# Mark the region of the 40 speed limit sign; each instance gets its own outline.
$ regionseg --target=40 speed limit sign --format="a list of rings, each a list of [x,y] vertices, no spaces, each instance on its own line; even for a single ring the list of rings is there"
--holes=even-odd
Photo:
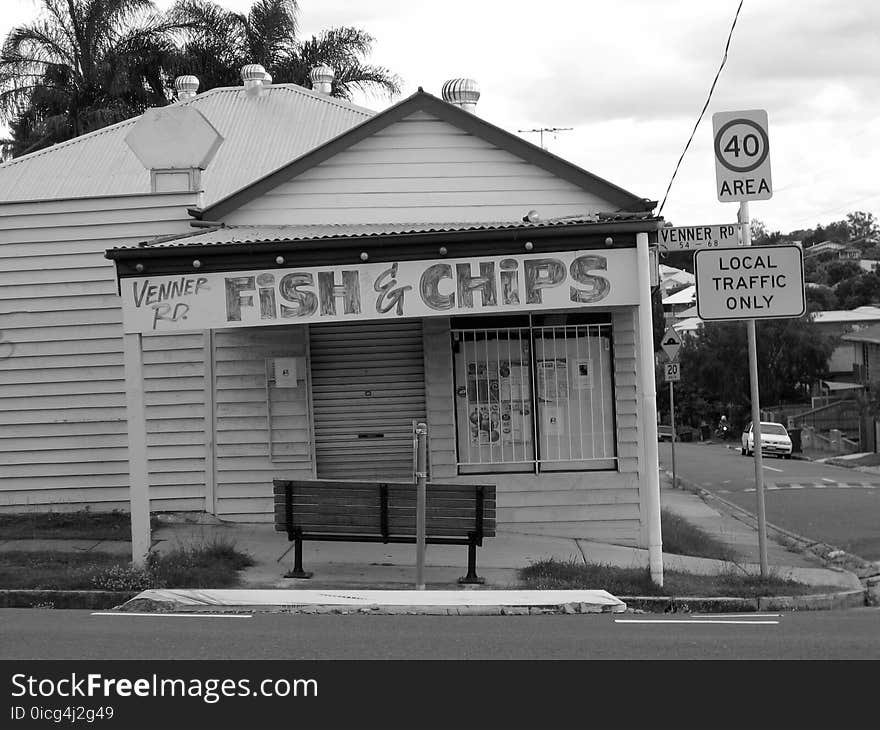
[[[680,381],[681,367],[679,362],[668,362],[664,364],[665,382],[676,382]]]
[[[719,112],[713,115],[713,143],[716,173],[716,191],[719,202],[737,202],[755,200],[766,200],[772,198],[772,184],[770,164],[767,114],[765,110],[747,110],[749,111]]]

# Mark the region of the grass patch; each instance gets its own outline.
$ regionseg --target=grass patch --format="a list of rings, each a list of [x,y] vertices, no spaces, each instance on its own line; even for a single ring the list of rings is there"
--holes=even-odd
[[[114,540],[131,541],[131,526],[129,513],[116,510],[108,512],[94,512],[86,509],[73,512],[36,512],[0,514],[0,540],[29,539],[55,539]],[[151,523],[153,530],[159,526],[159,522],[152,516]]]
[[[661,530],[663,546],[663,552],[680,555],[702,557],[730,561],[735,561],[739,557],[735,551],[706,532],[666,509],[661,509]]]
[[[95,589],[91,579],[100,572],[112,569],[121,563],[119,556],[106,553],[61,553],[54,551],[29,552],[23,551],[0,552],[0,588],[5,589],[80,590]]]
[[[134,569],[128,561],[113,554],[94,552],[66,552],[50,551],[34,552],[18,551],[0,552],[0,589],[86,590],[139,591],[151,588],[222,588],[238,585],[238,570],[253,564],[253,558],[235,549],[232,543],[219,541],[195,546],[181,546],[166,553],[150,555],[145,569]]]
[[[533,563],[518,572],[525,588],[537,590],[570,589],[605,590],[615,596],[686,596],[755,598],[764,596],[799,595],[838,591],[839,587],[810,585],[774,576],[749,575],[736,570],[718,575],[705,576],[675,571],[664,571],[664,587],[658,587],[652,582],[648,568],[626,568],[597,564],[584,564],[572,559],[567,561],[549,559]]]

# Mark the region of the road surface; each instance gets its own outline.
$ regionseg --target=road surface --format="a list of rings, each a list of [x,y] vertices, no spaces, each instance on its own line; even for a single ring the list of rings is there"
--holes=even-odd
[[[293,659],[695,659],[880,659],[880,607],[847,610],[744,615],[628,614],[445,617],[432,616],[253,614],[250,618],[225,616],[197,617],[114,615],[78,610],[0,609],[0,659]]]
[[[871,561],[880,561],[880,475],[808,461],[764,457],[764,473],[766,519],[771,523],[805,537],[830,544]],[[753,458],[742,456],[738,442],[733,449],[721,444],[675,443],[676,475],[698,485],[755,514],[757,509]],[[660,445],[660,461],[663,468],[671,471],[671,444],[665,442]]]

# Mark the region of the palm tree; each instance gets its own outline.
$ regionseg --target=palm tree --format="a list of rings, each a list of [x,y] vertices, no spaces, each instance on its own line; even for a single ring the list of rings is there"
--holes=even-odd
[[[196,75],[199,79],[201,90],[240,84],[239,71],[242,66],[253,63],[261,64],[273,77],[273,82],[291,82],[310,88],[309,70],[318,65],[330,65],[336,73],[331,95],[348,99],[355,90],[375,92],[389,96],[400,92],[400,79],[384,67],[365,64],[363,60],[370,52],[374,39],[363,30],[347,27],[326,30],[304,42],[297,38],[299,9],[296,0],[255,0],[247,14],[225,10],[209,0],[179,0],[170,12],[171,21],[184,29],[181,33],[182,47],[173,65],[175,73]]]
[[[4,41],[0,55],[0,120],[9,124],[12,131],[11,147],[13,156],[27,153],[137,115],[149,107],[168,104],[167,77],[162,71],[173,50],[172,25],[159,14],[151,0],[41,0],[43,13],[33,22],[13,28]]]

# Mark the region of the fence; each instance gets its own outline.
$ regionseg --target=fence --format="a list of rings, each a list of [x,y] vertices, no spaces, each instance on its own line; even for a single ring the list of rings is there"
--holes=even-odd
[[[802,429],[801,436],[801,443],[804,450],[822,451],[831,454],[845,454],[856,453],[860,451],[860,442],[847,439],[839,429],[832,429],[827,436],[817,432],[811,427],[807,426]]]

